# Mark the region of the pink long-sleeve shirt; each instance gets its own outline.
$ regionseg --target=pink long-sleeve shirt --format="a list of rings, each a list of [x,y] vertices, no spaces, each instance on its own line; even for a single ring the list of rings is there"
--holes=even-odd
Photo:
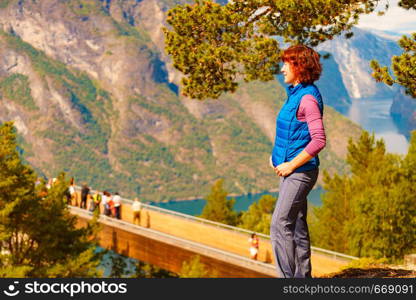
[[[319,109],[318,103],[316,99],[311,95],[306,95],[302,97],[297,113],[297,120],[303,122],[307,122],[308,129],[312,140],[308,144],[304,150],[311,156],[315,156],[325,147],[326,143],[326,137],[324,128],[323,123],[322,115]]]

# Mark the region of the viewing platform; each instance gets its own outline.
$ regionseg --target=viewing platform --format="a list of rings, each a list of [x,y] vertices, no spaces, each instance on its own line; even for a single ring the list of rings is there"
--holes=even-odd
[[[217,272],[217,277],[277,277],[270,240],[268,236],[263,234],[257,234],[259,238],[259,251],[257,260],[251,259],[249,253],[250,244],[248,240],[252,232],[244,229],[223,224],[142,203],[141,217],[140,224],[133,224],[132,200],[122,198],[121,215],[121,220],[101,215],[99,221],[102,225],[102,229],[99,234],[99,244],[104,248],[110,249],[118,253],[159,267],[176,273],[180,271],[184,262],[189,261],[196,255],[200,256],[201,262]],[[316,277],[338,271],[352,260],[357,258],[328,250],[312,247],[312,276]],[[92,218],[92,212],[70,205],[71,213],[78,216],[79,224],[84,225],[86,221]],[[100,207],[101,213],[104,208]]]

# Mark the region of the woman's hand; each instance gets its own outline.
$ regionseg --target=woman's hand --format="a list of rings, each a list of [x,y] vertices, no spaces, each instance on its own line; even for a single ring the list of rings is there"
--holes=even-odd
[[[279,176],[285,177],[293,173],[294,169],[293,165],[289,162],[284,162],[286,163],[283,163],[274,168],[275,173]]]

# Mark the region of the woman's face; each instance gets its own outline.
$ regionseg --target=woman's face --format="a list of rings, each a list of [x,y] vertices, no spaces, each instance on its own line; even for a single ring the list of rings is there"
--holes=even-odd
[[[281,70],[281,71],[284,76],[284,82],[287,84],[291,84],[295,85],[299,82],[296,81],[296,77],[293,71],[292,70],[291,66],[288,62],[284,62],[283,66]]]

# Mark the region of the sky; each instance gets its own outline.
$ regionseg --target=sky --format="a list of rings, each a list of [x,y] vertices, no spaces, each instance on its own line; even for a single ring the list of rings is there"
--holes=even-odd
[[[392,0],[388,1],[390,6],[385,15],[379,16],[375,13],[368,15],[361,16],[358,27],[367,28],[386,31],[390,31],[399,33],[404,34],[408,34],[412,32],[416,32],[416,10],[406,10],[398,6],[398,0]],[[380,2],[378,8],[384,8],[386,2],[385,0]]]

